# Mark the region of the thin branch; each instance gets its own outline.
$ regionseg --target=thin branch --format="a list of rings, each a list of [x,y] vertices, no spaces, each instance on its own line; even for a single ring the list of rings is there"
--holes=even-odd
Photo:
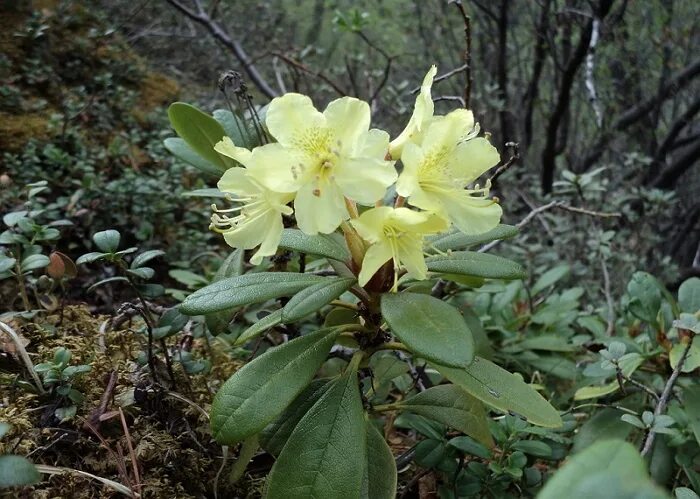
[[[455,95],[445,95],[441,96],[437,96],[432,98],[433,102],[448,101],[454,101],[459,102],[461,106],[466,108],[466,102],[463,97]]]
[[[589,100],[596,116],[596,123],[599,128],[602,128],[603,117],[596,90],[594,73],[595,67],[595,51],[599,38],[600,28],[601,22],[599,18],[595,17],[592,23],[592,32],[587,54],[585,68],[585,85],[589,95]]]
[[[615,316],[614,301],[612,297],[610,278],[605,259],[601,257],[601,265],[604,281],[604,285],[603,289],[606,300],[608,311],[606,334],[608,336],[613,336],[615,331]]]
[[[677,364],[667,382],[663,390],[660,398],[654,412],[655,418],[663,413],[670,398],[672,389],[682,370],[682,368],[690,352],[695,335],[692,335]],[[652,426],[649,430],[640,454],[645,457],[650,451],[653,445],[656,434]]]
[[[272,52],[271,55],[277,57],[289,65],[302,71],[318,78],[327,84],[337,93],[341,96],[346,96],[347,92],[323,73],[312,69],[300,62],[284,54],[277,52]]]
[[[463,58],[466,75],[466,79],[464,89],[464,99],[463,108],[469,108],[470,104],[471,91],[473,83],[471,69],[471,48],[472,44],[471,27],[471,18],[467,14],[461,0],[451,0],[459,10],[464,24],[465,48]]]
[[[278,94],[261,74],[253,64],[247,53],[239,42],[233,39],[223,30],[221,26],[210,17],[203,8],[199,0],[194,0],[196,11],[189,8],[184,5],[178,0],[165,0],[176,9],[189,18],[205,27],[210,34],[232,52],[243,68],[248,75],[250,79],[263,94],[270,99],[278,95]]]
[[[500,176],[508,170],[520,159],[519,146],[518,142],[509,142],[505,144],[508,147],[512,148],[512,153],[508,160],[502,165],[498,167],[494,173],[489,180],[493,185],[497,181]]]

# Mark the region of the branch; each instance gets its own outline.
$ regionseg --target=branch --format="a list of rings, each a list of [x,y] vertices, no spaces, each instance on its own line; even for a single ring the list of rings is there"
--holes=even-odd
[[[615,332],[615,316],[614,301],[612,297],[611,290],[610,278],[605,258],[601,258],[601,265],[604,281],[604,285],[603,289],[608,309],[606,336],[613,336]]]
[[[231,51],[243,67],[250,79],[265,96],[271,99],[278,95],[278,94],[267,81],[258,71],[241,45],[237,40],[233,40],[221,27],[221,26],[210,17],[202,7],[200,0],[193,0],[197,10],[195,11],[185,6],[178,0],[165,0],[172,6],[186,16],[205,27],[213,37]]]
[[[613,133],[621,131],[636,123],[654,109],[661,101],[665,100],[681,90],[700,74],[700,58],[697,58],[683,69],[668,79],[666,83],[660,88],[658,93],[652,97],[628,109],[619,116],[612,124],[609,130],[601,135],[595,145],[591,148],[592,152],[584,159],[578,171],[584,171],[590,168],[602,155],[607,145],[613,138]]]
[[[681,372],[683,366],[689,354],[695,336],[693,335],[686,346],[678,363],[674,369],[665,386],[654,412],[654,416],[657,417],[662,414],[665,409],[671,394],[672,389]],[[645,457],[650,451],[654,442],[656,434],[653,428],[650,428],[640,454]]]
[[[318,78],[330,86],[337,93],[341,96],[346,96],[347,92],[344,90],[336,83],[322,73],[312,69],[300,62],[279,52],[272,52],[271,55],[277,57],[289,65],[294,67],[304,72],[312,75]]]
[[[471,19],[467,14],[461,1],[462,0],[451,0],[450,3],[454,3],[460,12],[464,25],[465,45],[465,49],[463,57],[464,61],[464,65],[466,72],[466,79],[464,91],[463,107],[468,109],[470,106],[470,101],[472,84],[471,61],[471,47],[472,43],[471,30]]]
[[[655,160],[659,161],[665,157],[672,149],[678,136],[700,110],[700,98],[697,98],[675,122],[671,126],[667,135],[659,147],[655,156]]]
[[[445,73],[434,78],[433,83],[436,83],[449,78],[455,75],[465,71],[467,69],[467,65],[465,64]],[[415,94],[419,93],[421,87],[419,86],[411,90],[410,94]]]
[[[680,158],[673,163],[662,170],[650,184],[651,186],[664,189],[669,189],[673,187],[677,181],[700,157],[700,139],[694,145],[688,148]]]
[[[593,108],[596,118],[596,123],[599,128],[602,127],[603,118],[596,90],[594,75],[595,50],[599,37],[601,21],[596,16],[592,23],[592,32],[587,54],[586,59],[585,85],[589,94],[589,100]]]

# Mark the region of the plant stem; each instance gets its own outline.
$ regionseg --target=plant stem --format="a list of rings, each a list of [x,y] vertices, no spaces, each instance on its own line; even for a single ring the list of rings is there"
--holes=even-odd
[[[35,370],[32,362],[18,334],[8,325],[0,321],[0,328],[10,336],[14,343],[26,367],[33,379],[39,393],[44,395],[45,391],[42,382]]]
[[[672,389],[676,381],[680,374],[691,349],[695,335],[693,335],[686,346],[679,361],[674,369],[665,386],[654,412],[655,418],[663,413],[665,409],[671,394]],[[641,456],[646,456],[652,448],[655,439],[656,433],[652,426],[648,432],[643,446],[641,452]]]
[[[31,307],[28,297],[24,280],[23,275],[21,271],[20,259],[19,257],[20,253],[18,251],[18,257],[16,260],[16,275],[19,289],[25,311],[30,311]]]
[[[244,440],[241,446],[238,459],[233,464],[229,478],[229,484],[235,484],[242,477],[249,462],[253,458],[259,447],[258,438],[256,434],[248,439]]]

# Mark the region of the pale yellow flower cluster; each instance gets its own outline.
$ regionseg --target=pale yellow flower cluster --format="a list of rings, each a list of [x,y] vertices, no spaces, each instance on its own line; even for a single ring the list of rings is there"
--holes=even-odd
[[[490,186],[471,186],[482,174],[499,162],[499,153],[485,138],[477,137],[479,129],[470,110],[458,109],[444,116],[435,116],[431,88],[437,70],[434,65],[425,77],[409,123],[400,135],[390,143],[388,132],[370,128],[370,109],[368,103],[346,96],[332,102],[320,113],[307,96],[292,93],[273,99],[266,114],[265,126],[275,141],[249,150],[236,146],[226,137],[214,149],[242,164],[225,172],[217,186],[240,206],[229,210],[217,210],[212,217],[212,227],[223,234],[229,245],[246,249],[259,248],[250,261],[256,265],[266,256],[275,255],[283,229],[282,215],[294,215],[299,229],[307,234],[332,233],[348,220],[367,245],[358,278],[360,285],[365,285],[386,262],[392,261],[397,273],[401,267],[414,279],[424,279],[428,275],[423,252],[425,235],[447,231],[452,223],[462,232],[476,234],[490,230],[500,222],[501,207],[488,196]],[[394,184],[399,197],[395,206],[380,206],[388,190]],[[353,219],[357,205],[374,206]],[[398,159],[404,165],[400,176],[394,166]],[[401,206],[406,202],[417,210]]]

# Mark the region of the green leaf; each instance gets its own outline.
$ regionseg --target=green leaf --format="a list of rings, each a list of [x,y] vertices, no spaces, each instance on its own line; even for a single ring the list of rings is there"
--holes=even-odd
[[[463,233],[456,229],[448,233],[430,237],[427,238],[427,245],[440,251],[444,251],[462,249],[468,248],[495,240],[501,240],[511,238],[517,235],[519,231],[518,227],[502,224],[491,230],[481,234],[473,235],[468,235]]]
[[[129,269],[128,268],[126,272],[130,275],[142,279],[146,280],[151,279],[155,274],[155,270],[149,267],[138,267],[140,268]]]
[[[544,487],[538,495],[537,499],[559,499],[565,497],[607,497],[619,499],[666,499],[666,494],[655,486],[648,476],[643,458],[631,444],[620,440],[609,440],[595,443],[580,453],[575,455],[547,481]]]
[[[3,221],[7,226],[11,227],[15,225],[22,219],[27,217],[28,211],[26,210],[19,210],[21,211],[9,212],[3,216]]]
[[[579,452],[600,440],[605,440],[614,438],[624,440],[629,436],[634,428],[620,419],[622,412],[611,408],[605,408],[595,414],[580,427],[574,438],[573,454]]]
[[[217,109],[212,113],[215,120],[221,124],[228,136],[236,146],[251,149],[259,145],[257,138],[253,138],[255,133],[248,129],[244,120],[225,109]]]
[[[160,250],[148,250],[136,256],[133,260],[130,266],[133,269],[138,268],[153,259],[157,257],[165,255],[165,252]]]
[[[4,255],[0,255],[0,273],[3,273],[8,271],[14,268],[16,263],[16,259],[14,258],[8,257]]]
[[[222,172],[236,165],[232,159],[215,152],[214,147],[226,134],[222,126],[214,118],[191,105],[177,101],[169,107],[168,114],[171,124],[179,136],[200,156],[216,166]]]
[[[627,291],[630,297],[629,308],[630,312],[638,318],[651,323],[656,323],[657,315],[661,304],[662,294],[660,285],[656,279],[651,275],[645,272],[638,271],[634,273],[627,287]]]
[[[612,382],[601,386],[591,386],[583,387],[577,390],[574,395],[574,400],[583,400],[601,397],[617,391],[621,388],[616,380]],[[640,354],[634,353],[630,353],[621,358],[619,363],[622,373],[628,377],[644,362],[644,358]]]
[[[472,335],[461,315],[454,307],[430,295],[402,292],[383,294],[381,301],[381,312],[394,334],[414,353],[428,360],[454,367],[467,367],[474,359],[474,344]]]
[[[484,358],[476,357],[471,365],[463,369],[456,369],[442,365],[435,364],[436,369],[448,379],[478,399],[490,406],[501,411],[514,413],[526,419],[531,423],[539,426],[555,428],[562,426],[562,421],[557,410],[533,388],[524,382],[520,376],[510,373]]]
[[[693,433],[698,444],[700,444],[700,385],[695,385],[687,386],[683,391],[683,404],[686,413],[689,419],[689,426]]]
[[[80,256],[75,262],[77,265],[91,263],[103,258],[108,255],[107,253],[97,252],[91,252]]]
[[[697,345],[700,341],[696,341],[691,345],[680,372],[687,373],[691,372],[700,367],[700,345]],[[687,347],[687,343],[680,343],[673,346],[669,354],[669,359],[671,367],[675,369]]]
[[[0,457],[0,489],[33,484],[41,481],[41,476],[34,465],[29,461],[23,457],[14,455],[4,455]]]
[[[488,447],[493,447],[494,443],[490,433],[484,408],[481,402],[465,392],[455,385],[447,384],[432,387],[397,404],[402,409],[434,420],[467,434]]]
[[[366,422],[355,370],[350,369],[342,376],[335,380],[297,425],[274,465],[268,478],[268,486],[265,497],[269,499],[296,499],[345,497],[352,498],[361,497],[366,458]]]
[[[345,245],[336,240],[330,235],[323,234],[313,235],[306,235],[301,230],[295,229],[284,229],[279,246],[281,248],[299,252],[317,255],[340,261],[347,261],[350,257],[349,253]]]
[[[196,291],[185,298],[181,306],[181,312],[187,315],[196,315],[205,314],[233,307],[262,302],[279,297],[292,295],[309,286],[323,281],[324,277],[296,273],[274,272],[247,274],[221,280]]]
[[[525,440],[521,441],[517,441],[510,446],[514,450],[523,452],[523,453],[538,457],[547,458],[552,457],[552,448],[544,442],[533,440]]]
[[[170,137],[163,141],[164,146],[168,151],[179,159],[205,173],[212,176],[220,177],[224,170],[220,167],[203,158],[192,149],[182,138],[176,137]]]
[[[460,251],[444,255],[429,256],[425,261],[429,271],[433,272],[464,275],[486,278],[501,279],[520,279],[526,276],[525,271],[521,265],[510,260],[494,255],[483,253],[464,251]]]
[[[416,445],[414,457],[415,462],[420,466],[427,468],[435,468],[446,458],[447,448],[443,441],[429,438],[421,441]]]
[[[679,487],[674,489],[674,495],[676,499],[700,499],[700,497],[691,489],[684,487]]]
[[[243,274],[244,270],[244,249],[238,248],[229,254],[217,270],[213,279],[214,282],[227,278],[238,276]]]
[[[195,288],[204,285],[209,284],[209,281],[204,277],[200,275],[190,271],[181,269],[173,269],[168,272],[168,275],[180,283],[190,288]]]
[[[211,423],[213,436],[220,444],[233,445],[261,431],[283,411],[309,383],[327,355],[337,336],[335,332],[327,330],[322,330],[296,339],[268,351],[247,364],[228,379],[214,398],[211,414]]]
[[[20,264],[21,272],[27,272],[48,266],[51,260],[46,256],[41,254],[36,254],[34,255],[30,255],[23,259]]]
[[[678,301],[680,309],[683,312],[694,314],[700,311],[700,278],[696,277],[692,277],[684,281],[680,286],[678,292]]]
[[[87,290],[87,292],[90,292],[102,285],[115,282],[128,282],[128,279],[124,277],[120,276],[114,276],[116,277],[112,277],[101,280],[97,282],[90,286]]]
[[[448,441],[448,445],[457,449],[465,453],[486,459],[492,459],[492,453],[489,448],[467,436],[460,436],[452,438]]]
[[[323,281],[303,289],[292,297],[282,310],[282,322],[287,323],[292,323],[314,312],[327,305],[345,292],[356,282],[354,278],[325,278]]]
[[[261,319],[241,333],[241,334],[235,341],[234,346],[242,345],[266,331],[282,323],[282,309],[279,309],[272,312]]]
[[[95,233],[92,238],[96,246],[102,251],[106,253],[113,253],[117,251],[119,246],[121,234],[115,230],[106,230]]]
[[[397,472],[395,460],[390,449],[381,433],[369,422],[366,425],[366,451],[364,472],[361,495],[361,499],[395,499],[397,490]]]
[[[562,265],[553,268],[541,275],[530,291],[533,296],[545,290],[569,274],[570,270],[570,265]]]
[[[313,380],[276,419],[276,420],[268,425],[260,434],[260,443],[261,447],[274,456],[278,456],[281,452],[284,446],[299,422],[331,385],[327,379]]]

